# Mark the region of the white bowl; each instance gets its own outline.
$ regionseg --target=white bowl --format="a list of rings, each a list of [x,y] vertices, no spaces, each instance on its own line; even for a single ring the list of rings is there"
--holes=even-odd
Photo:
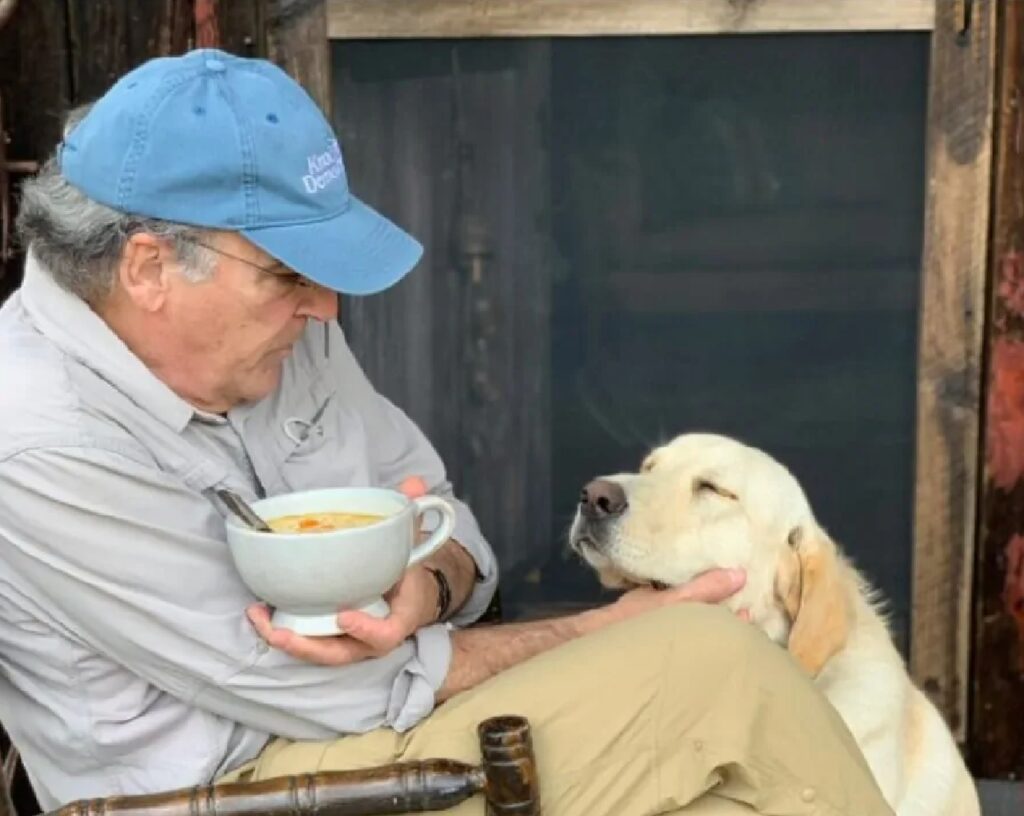
[[[433,496],[411,499],[396,491],[378,488],[331,488],[285,494],[250,503],[253,509],[264,521],[287,515],[321,512],[350,512],[384,516],[383,520],[370,525],[316,533],[271,533],[254,530],[232,515],[227,518],[227,539],[234,562],[245,584],[256,596],[275,608],[272,620],[274,627],[288,628],[304,635],[338,635],[337,612],[347,609],[358,609],[381,618],[390,610],[382,596],[397,583],[406,569],[434,552],[449,538],[456,522],[454,510],[445,500]],[[441,522],[426,541],[416,546],[422,516],[430,510],[440,514]]]

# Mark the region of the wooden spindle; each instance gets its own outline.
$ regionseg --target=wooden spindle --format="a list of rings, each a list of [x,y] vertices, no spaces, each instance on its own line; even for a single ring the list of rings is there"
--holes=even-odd
[[[434,759],[349,771],[320,772],[251,782],[202,786],[161,793],[76,801],[50,813],[46,816],[257,816],[374,816],[449,809],[478,793],[485,793],[489,816],[536,816],[540,813],[536,769],[528,724],[524,718],[505,716],[484,721],[478,728],[483,758],[482,767],[444,759]]]
[[[486,791],[489,816],[537,816],[540,812],[539,784],[529,724],[525,718],[512,716],[490,718],[478,726],[483,762],[483,771],[486,777]]]
[[[266,816],[293,816],[297,814],[329,814],[333,816],[372,816],[447,809],[483,790],[485,778],[478,768],[449,760],[436,759],[351,771],[324,772],[276,778],[256,782],[201,786],[158,794],[78,801],[53,812],[55,816],[229,816],[256,813]]]

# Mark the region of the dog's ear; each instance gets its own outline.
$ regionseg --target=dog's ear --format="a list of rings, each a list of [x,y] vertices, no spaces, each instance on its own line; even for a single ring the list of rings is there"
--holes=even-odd
[[[816,676],[827,661],[846,644],[851,622],[851,612],[842,577],[836,545],[816,526],[812,528],[796,527],[789,533],[788,547],[776,576],[776,593],[791,620],[788,649],[812,676]]]

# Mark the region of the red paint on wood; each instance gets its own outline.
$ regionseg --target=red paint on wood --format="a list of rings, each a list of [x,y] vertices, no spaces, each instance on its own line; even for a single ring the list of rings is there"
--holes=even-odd
[[[997,329],[1005,332],[1009,318],[1024,319],[1024,267],[1019,251],[1010,251],[1003,257],[996,292],[998,308],[996,313],[994,322]]]
[[[1022,647],[1019,653],[1020,668],[1024,673],[1024,536],[1018,534],[1013,536],[1006,547],[1006,566],[1003,598],[1006,610],[1016,624],[1018,639]]]
[[[221,41],[217,17],[217,0],[195,0],[195,15],[196,47],[201,48],[214,48],[220,45]]]
[[[992,343],[991,358],[991,377],[988,404],[988,421],[986,437],[987,459],[990,475],[996,487],[1009,491],[1024,477],[1024,343],[1005,336],[997,339]]]

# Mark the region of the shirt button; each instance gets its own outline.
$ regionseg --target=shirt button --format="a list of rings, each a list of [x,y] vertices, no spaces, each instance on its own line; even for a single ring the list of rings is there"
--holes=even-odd
[[[209,70],[215,72],[225,72],[226,67],[223,61],[215,58],[210,58],[205,61],[205,67]]]
[[[693,743],[694,750],[697,752],[701,752],[704,746],[702,740],[696,739]]]
[[[801,796],[802,800],[806,803],[810,803],[814,801],[816,794],[815,790],[811,787],[807,787],[802,791]]]

